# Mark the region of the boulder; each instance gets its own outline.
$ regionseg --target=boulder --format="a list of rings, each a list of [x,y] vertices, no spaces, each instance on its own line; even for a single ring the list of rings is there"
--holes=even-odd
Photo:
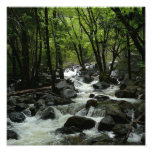
[[[69,127],[74,126],[78,128],[83,130],[84,129],[90,129],[94,127],[95,125],[95,121],[91,119],[83,117],[77,116],[72,116],[74,117],[70,117],[66,122],[64,125],[64,127]]]
[[[99,123],[98,130],[103,131],[104,130],[111,131],[115,124],[115,123],[112,117],[110,116],[105,116]]]
[[[93,81],[93,78],[89,75],[84,75],[84,81],[85,83],[89,83]]]
[[[36,109],[39,109],[41,107],[45,107],[45,100],[43,99],[39,99],[36,103],[35,101],[34,107],[35,105]]]
[[[25,119],[25,117],[23,113],[17,112],[13,112],[9,114],[9,117],[12,122],[16,122],[20,123],[24,121]]]
[[[12,139],[16,139],[17,141],[18,137],[18,136],[16,132],[12,130],[7,130],[7,140]]]
[[[35,115],[37,111],[35,106],[30,106],[29,109],[31,112],[31,116],[34,116]]]
[[[135,98],[136,97],[136,93],[131,91],[125,90],[119,90],[115,92],[115,96],[119,98]]]
[[[143,134],[141,138],[142,145],[143,144],[145,144],[145,134]]]
[[[74,85],[70,83],[65,80],[62,80],[55,85],[55,86],[58,92],[59,91],[60,91],[64,89],[73,89],[74,91]]]
[[[126,112],[124,111],[128,110],[134,109],[134,106],[130,103],[126,101],[122,100],[117,102],[119,103],[118,104],[121,110],[121,111]]]
[[[42,113],[40,118],[44,120],[50,119],[54,119],[55,117],[55,113],[53,108],[51,107],[49,107],[45,109]]]
[[[82,130],[74,126],[69,126],[71,127],[65,127],[59,128],[55,131],[58,135],[58,133],[67,134],[73,134],[78,132],[82,132]]]
[[[24,103],[17,103],[15,106],[15,110],[16,112],[20,112],[26,109],[27,107],[28,106]]]
[[[104,134],[101,135],[97,137],[92,137],[91,139],[91,137],[88,139],[84,140],[81,144],[82,145],[111,145],[112,144],[112,140],[108,135]]]
[[[88,100],[85,107],[87,108],[85,109],[89,109],[92,105],[92,107],[97,107],[98,103],[97,105],[97,100],[91,99],[89,100]]]
[[[24,111],[22,111],[26,116],[31,117],[31,112],[29,108],[25,109]]]
[[[121,111],[119,108],[111,105],[107,105],[106,108],[106,115],[110,115],[114,120],[116,123],[121,123],[119,124],[124,123],[128,123],[128,120],[126,114],[122,112]]]
[[[95,97],[95,94],[91,94],[90,93],[89,98],[91,98]]]
[[[109,97],[104,95],[98,95],[94,97],[98,100],[97,101],[101,102],[99,101],[104,101],[109,99]]]
[[[95,84],[93,84],[93,88],[96,89],[100,90],[105,89],[111,86],[110,85],[110,84],[107,83],[103,81],[104,82],[98,82]]]
[[[50,94],[45,94],[45,95],[40,98],[44,100],[45,100],[45,104],[48,106],[57,105],[63,105],[73,103],[73,101],[71,99],[63,98]]]
[[[75,90],[69,89],[65,89],[65,91],[64,89],[62,93],[61,93],[63,97],[68,98],[73,98],[77,96],[77,94]]]
[[[113,129],[114,133],[118,136],[125,136],[128,132],[130,125],[128,124],[116,124]]]
[[[121,84],[120,86],[120,90],[124,90],[127,86],[126,84]]]
[[[137,106],[133,106],[135,107],[135,118],[139,117],[139,114],[140,116],[143,112],[144,114],[140,120],[143,122],[145,122],[145,103],[143,102],[139,102]]]

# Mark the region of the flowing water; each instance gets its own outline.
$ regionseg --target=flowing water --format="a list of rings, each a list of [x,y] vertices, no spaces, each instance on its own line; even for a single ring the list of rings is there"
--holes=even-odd
[[[77,73],[77,69],[72,70],[74,71],[69,70],[65,71],[64,75],[65,75],[66,78],[70,78],[74,83],[75,87],[78,91],[77,97],[72,100],[76,103],[74,103],[67,105],[63,105],[53,106],[55,113],[56,118],[52,120],[51,119],[45,120],[39,119],[39,116],[37,115],[33,117],[26,117],[25,121],[22,123],[15,123],[11,122],[13,125],[13,130],[18,133],[19,137],[20,136],[18,140],[8,140],[8,145],[62,145],[65,138],[65,137],[70,136],[77,136],[78,134],[67,135],[61,134],[56,134],[55,131],[57,129],[63,127],[64,123],[66,122],[68,118],[74,115],[83,116],[90,118],[96,121],[96,124],[94,128],[88,130],[84,130],[83,133],[85,133],[87,138],[94,137],[101,135],[101,132],[98,132],[97,127],[98,127],[98,123],[104,116],[104,111],[91,107],[88,112],[87,110],[86,112],[85,106],[86,102],[90,99],[89,96],[92,92],[96,95],[106,95],[110,97],[111,99],[120,100],[120,98],[116,98],[114,95],[115,91],[119,89],[119,87],[114,85],[112,85],[107,89],[106,89],[101,92],[93,92],[94,90],[92,86],[94,84],[98,82],[98,78],[96,78],[89,84],[82,82],[82,78],[76,77],[75,76],[80,74]],[[141,138],[141,134],[131,133],[128,139],[128,142],[140,142]],[[104,132],[111,138],[115,137],[114,132],[110,131],[108,132]],[[132,103],[134,102],[138,102],[138,100],[136,99],[132,99],[122,98],[122,99]],[[93,114],[96,113],[97,115]],[[9,118],[8,121],[10,121]]]

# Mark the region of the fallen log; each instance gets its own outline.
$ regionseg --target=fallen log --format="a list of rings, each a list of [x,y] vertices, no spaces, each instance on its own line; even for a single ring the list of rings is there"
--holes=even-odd
[[[22,90],[20,91],[15,91],[8,93],[7,92],[7,96],[20,95],[22,94],[35,92],[40,91],[47,90],[51,90],[51,86],[47,87],[45,87],[33,89]]]
[[[139,122],[140,124],[140,121],[139,121],[144,115],[144,113],[143,113],[136,118],[138,119],[136,119],[131,123],[127,133],[123,141],[123,143],[126,143],[128,138],[133,126],[134,126]]]

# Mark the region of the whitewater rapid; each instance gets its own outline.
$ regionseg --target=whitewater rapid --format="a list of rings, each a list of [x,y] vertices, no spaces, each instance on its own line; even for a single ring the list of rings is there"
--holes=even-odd
[[[56,134],[55,131],[57,129],[63,127],[64,123],[66,122],[68,118],[74,115],[83,116],[90,118],[96,121],[96,124],[94,128],[88,130],[84,130],[83,133],[85,133],[88,138],[92,137],[96,137],[102,134],[97,130],[98,126],[98,124],[104,116],[104,112],[102,117],[102,115],[101,109],[100,112],[100,117],[98,116],[92,116],[94,111],[98,109],[91,107],[87,113],[85,107],[86,102],[90,99],[89,97],[90,93],[94,93],[96,95],[106,95],[110,97],[112,99],[118,100],[122,99],[133,103],[133,102],[137,102],[137,99],[117,98],[114,95],[115,91],[119,89],[119,87],[114,85],[112,85],[108,88],[107,89],[102,91],[103,92],[93,92],[94,90],[92,86],[94,84],[98,82],[98,77],[94,79],[91,83],[87,84],[83,82],[81,78],[78,80],[74,77],[79,74],[77,73],[77,69],[72,70],[74,71],[69,70],[65,71],[64,75],[66,79],[70,79],[74,82],[75,86],[75,87],[78,91],[77,96],[76,98],[72,99],[75,103],[70,104],[68,105],[64,105],[52,106],[54,109],[56,118],[52,120],[53,119],[43,120],[38,117],[40,116],[27,117],[26,115],[26,118],[24,122],[20,123],[11,122],[13,127],[11,129],[15,131],[19,136],[19,140],[12,139],[8,140],[7,143],[9,145],[62,145],[63,141],[66,136],[77,136],[77,134],[68,135],[60,134]],[[140,142],[141,138],[141,135],[133,134],[131,134],[128,139],[129,142]],[[110,132],[105,132],[111,139],[115,136],[113,132],[109,131]],[[10,121],[9,118],[8,121]]]

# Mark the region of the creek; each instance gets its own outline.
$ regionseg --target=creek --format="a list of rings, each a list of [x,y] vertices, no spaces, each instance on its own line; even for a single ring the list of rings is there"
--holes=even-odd
[[[119,85],[110,85],[110,87],[101,91],[102,92],[94,92],[94,89],[92,85],[98,82],[98,77],[95,77],[93,81],[92,82],[88,84],[83,82],[83,80],[79,75],[76,68],[73,70],[66,70],[64,74],[66,79],[71,79],[74,83],[76,89],[78,90],[77,97],[72,99],[75,102],[67,105],[63,105],[53,106],[55,113],[56,118],[52,120],[53,119],[43,120],[38,118],[40,118],[38,114],[32,117],[30,117],[26,116],[26,118],[24,122],[20,123],[11,122],[13,126],[13,130],[20,135],[18,140],[13,139],[9,139],[7,142],[8,145],[59,145],[68,144],[68,141],[64,141],[70,139],[80,135],[77,133],[68,135],[59,133],[60,134],[55,134],[55,130],[62,127],[69,117],[76,115],[81,116],[88,118],[90,118],[96,121],[96,124],[94,128],[86,130],[82,130],[84,131],[82,132],[86,134],[85,138],[89,138],[101,136],[101,132],[98,131],[98,124],[104,116],[104,109],[103,111],[100,109],[92,107],[87,111],[86,112],[85,106],[87,101],[90,99],[89,96],[92,93],[96,95],[105,95],[109,96],[110,99],[119,100],[124,100],[131,103],[138,102],[139,102],[139,99],[129,98],[119,98],[115,97],[115,91],[119,89]],[[132,132],[128,138],[128,142],[133,142],[140,143],[142,134],[137,134],[139,133]],[[111,139],[115,137],[115,135],[113,131],[104,131],[104,133],[108,135]],[[134,113],[131,115],[134,117]],[[9,119],[8,117],[8,121],[10,121]]]

